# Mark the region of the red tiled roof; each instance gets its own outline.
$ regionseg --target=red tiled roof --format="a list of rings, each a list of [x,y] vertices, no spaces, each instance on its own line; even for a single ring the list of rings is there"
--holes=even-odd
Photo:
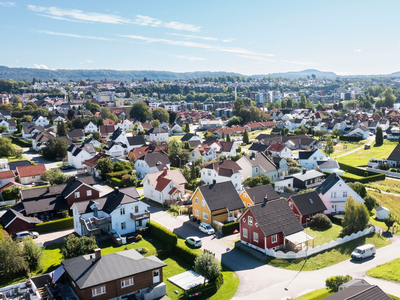
[[[115,125],[115,122],[111,119],[107,118],[103,120],[103,124],[106,126],[111,125]]]
[[[93,157],[81,163],[90,167],[95,167],[99,159],[106,158],[107,158],[111,155],[101,152],[100,152]]]
[[[266,149],[269,151],[280,152],[287,146],[280,144],[272,144],[271,146]]]
[[[39,164],[37,165],[33,165],[18,167],[17,166],[16,171],[21,178],[25,177],[41,175],[46,171],[46,168],[44,164]]]
[[[100,133],[102,136],[105,135],[112,134],[115,130],[114,125],[110,126],[112,125],[101,125],[100,127],[99,125]]]
[[[3,179],[14,178],[15,176],[14,172],[11,170],[7,171],[4,171],[0,172],[0,179]]]

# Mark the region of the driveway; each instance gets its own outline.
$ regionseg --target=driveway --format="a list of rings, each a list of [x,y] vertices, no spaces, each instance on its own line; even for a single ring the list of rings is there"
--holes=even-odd
[[[53,244],[62,243],[65,237],[66,237],[74,232],[74,230],[72,229],[69,229],[60,231],[53,232],[40,234],[38,238],[34,240],[39,244],[42,244],[43,246],[47,246],[51,244]]]
[[[279,300],[298,296],[311,291],[325,287],[325,279],[331,276],[338,275],[345,275],[349,274],[355,278],[366,277],[365,272],[369,269],[381,264],[392,260],[397,257],[400,250],[400,241],[394,241],[391,245],[378,249],[375,258],[355,263],[348,260],[320,270],[299,272],[277,268],[265,264],[238,250],[233,248],[233,242],[238,236],[234,236],[219,238],[215,235],[207,236],[198,230],[198,224],[189,220],[187,216],[173,216],[156,207],[150,206],[151,219],[170,229],[177,234],[184,238],[191,235],[197,235],[202,239],[203,249],[208,249],[215,252],[217,259],[233,270],[238,274],[240,281],[239,287],[233,299],[246,299],[250,300],[257,299],[264,299]],[[372,278],[368,278],[367,281],[372,284],[379,284],[382,289],[386,292],[395,295],[400,296],[400,284],[393,283]]]

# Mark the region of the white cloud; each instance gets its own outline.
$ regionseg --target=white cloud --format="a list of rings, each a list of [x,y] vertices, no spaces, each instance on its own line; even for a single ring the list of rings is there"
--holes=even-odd
[[[355,49],[354,52],[361,52],[363,50],[361,49]]]
[[[221,40],[224,42],[232,42],[236,40],[237,39],[230,38],[228,38],[226,39]]]
[[[16,60],[16,62],[19,62],[19,60]]]
[[[63,36],[75,38],[86,39],[96,40],[109,41],[115,41],[115,39],[106,38],[102,37],[86,36],[82,35],[67,33],[62,33],[45,30],[37,30],[36,32],[50,35]]]
[[[205,60],[205,58],[190,56],[177,55],[173,55],[173,57],[179,58],[191,61],[200,61]]]
[[[17,6],[16,3],[17,2],[0,2],[0,6],[7,7],[13,7]]]
[[[310,62],[304,62],[296,61],[284,60],[280,60],[280,62],[288,63],[292,64],[307,65],[313,65],[316,63]]]
[[[271,62],[275,63],[277,61],[269,59],[268,59],[264,57],[255,56],[247,55],[237,55],[237,57],[248,58],[248,59],[252,59],[260,61]]]
[[[117,34],[117,36],[124,37],[132,39],[139,40],[149,43],[162,43],[172,45],[188,47],[201,48],[211,51],[228,52],[232,53],[252,55],[263,56],[274,56],[276,55],[263,53],[258,53],[247,49],[231,47],[224,47],[215,45],[199,43],[184,41],[165,39],[153,38],[135,35],[121,35]]]
[[[167,35],[170,35],[183,37],[187,39],[200,39],[205,40],[218,41],[218,38],[210,37],[200,36],[190,35],[174,33],[167,33]]]
[[[50,68],[43,64],[34,64],[34,68],[37,69],[51,70],[50,69]]]
[[[87,63],[93,63],[95,61],[91,60],[86,60]]]
[[[188,24],[172,21],[174,22],[166,22],[147,16],[139,15],[138,14],[134,20],[122,17],[115,14],[107,14],[92,12],[83,12],[82,10],[72,9],[64,9],[56,7],[47,7],[32,5],[28,5],[28,9],[37,13],[38,15],[54,19],[76,22],[94,22],[110,24],[134,24],[142,26],[164,27],[176,30],[182,30],[194,32],[200,31],[201,27],[190,24]]]

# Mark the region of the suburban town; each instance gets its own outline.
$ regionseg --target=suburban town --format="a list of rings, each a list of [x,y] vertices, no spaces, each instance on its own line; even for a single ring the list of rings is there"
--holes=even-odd
[[[90,67],[96,61],[85,60],[80,67],[60,65],[52,69],[45,65],[19,64],[19,59],[0,66],[0,299],[64,300],[109,299],[135,299],[290,300],[400,299],[400,72],[386,75],[349,75],[385,73],[354,68],[348,75],[304,68],[305,63],[262,71],[248,71],[238,62],[238,67],[243,73],[211,71],[196,71],[199,65],[183,68],[189,72],[131,71],[107,64]],[[139,52],[144,44],[157,61],[163,54],[152,46],[161,42],[167,47],[194,47],[210,58],[189,57],[187,64],[214,59],[215,52],[237,53],[239,57],[271,63],[269,55],[227,45],[236,40],[205,37],[198,26],[137,15],[135,20],[125,19],[122,5],[112,14],[101,1],[98,11],[84,4],[72,4],[70,9],[48,6],[44,1],[40,6],[0,1],[0,15],[5,29],[11,15],[27,10],[26,20],[71,23],[70,31],[88,26],[131,26],[135,28],[167,28],[170,32],[160,39],[118,34],[112,38],[89,35],[86,31],[71,33],[31,29],[30,34],[38,34],[43,39],[79,39],[83,44],[70,44],[80,52],[93,43],[124,42],[125,38],[134,39]],[[133,70],[141,70],[139,62],[128,67]],[[220,42],[227,44],[223,46],[207,44]],[[186,60],[186,55],[170,56]],[[189,42],[201,38],[203,43]],[[293,63],[282,58],[281,63]]]

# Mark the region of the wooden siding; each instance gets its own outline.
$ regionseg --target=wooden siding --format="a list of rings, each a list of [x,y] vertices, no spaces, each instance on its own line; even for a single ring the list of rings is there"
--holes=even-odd
[[[82,184],[77,190],[76,190],[67,198],[66,199],[68,207],[71,207],[73,203],[78,202],[86,201],[89,200],[101,198],[100,197],[99,191],[96,190],[88,186]],[[91,196],[87,196],[87,192],[88,190],[92,190],[92,194]],[[78,192],[80,193],[80,197],[79,198],[75,198],[75,193]]]

